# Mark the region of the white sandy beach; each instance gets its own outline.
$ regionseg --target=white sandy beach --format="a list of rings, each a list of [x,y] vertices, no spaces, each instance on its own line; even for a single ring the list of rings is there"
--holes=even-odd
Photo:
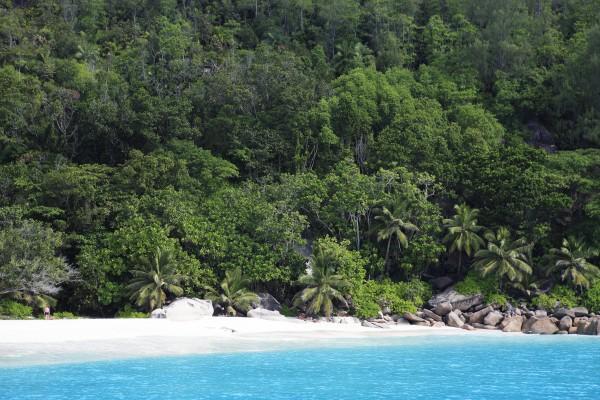
[[[290,318],[276,321],[248,318],[210,317],[199,320],[189,321],[174,321],[163,319],[101,319],[0,321],[0,366],[102,360],[119,358],[254,351],[278,350],[286,348],[377,344],[386,339],[409,337],[432,337],[443,335],[468,335],[474,333],[454,328],[434,328],[405,325],[396,325],[386,329],[367,328],[356,324],[338,324],[323,322],[309,322]]]

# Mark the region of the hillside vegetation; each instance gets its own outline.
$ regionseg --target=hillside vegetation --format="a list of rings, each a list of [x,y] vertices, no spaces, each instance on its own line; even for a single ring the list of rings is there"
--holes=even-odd
[[[415,310],[430,294],[429,279],[449,275],[464,287],[497,299],[533,301],[551,306],[569,301],[600,311],[600,93],[600,2],[583,0],[29,0],[0,0],[0,294],[7,310],[17,302],[38,308],[52,303],[58,310],[99,317],[145,310],[179,295],[204,297],[235,277],[246,299],[254,292],[269,292],[292,310],[302,288],[314,314],[340,307],[363,317],[376,315],[381,307],[397,312]],[[308,256],[314,274],[305,276]]]

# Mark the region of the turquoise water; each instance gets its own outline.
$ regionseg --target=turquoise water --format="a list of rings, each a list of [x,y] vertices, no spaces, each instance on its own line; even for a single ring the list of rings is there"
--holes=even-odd
[[[173,399],[478,399],[600,399],[600,338],[567,336],[557,337],[528,336],[484,337],[475,336],[433,337],[425,338],[399,338],[391,340],[373,340],[364,346],[288,350],[284,351],[141,359],[73,364],[0,368],[0,400],[122,399],[132,400]]]

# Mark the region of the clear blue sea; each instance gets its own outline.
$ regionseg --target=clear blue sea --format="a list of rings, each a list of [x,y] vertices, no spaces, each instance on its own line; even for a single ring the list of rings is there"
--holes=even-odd
[[[512,336],[488,337],[475,336],[380,339],[372,339],[368,345],[325,347],[263,352],[120,360],[73,364],[46,365],[22,367],[0,367],[0,400],[125,399],[129,400],[178,399],[462,399],[600,399],[600,337],[550,336]]]

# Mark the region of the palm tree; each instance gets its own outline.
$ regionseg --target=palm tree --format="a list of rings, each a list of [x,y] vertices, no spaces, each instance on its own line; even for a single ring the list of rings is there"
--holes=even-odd
[[[567,281],[581,291],[585,288],[589,288],[591,280],[600,277],[600,268],[590,263],[587,258],[592,257],[597,253],[586,247],[582,240],[572,237],[564,239],[560,249],[551,249],[550,252],[556,256],[556,263],[550,268],[549,273],[556,271],[561,271],[561,281]]]
[[[500,286],[504,287],[505,277],[512,285],[518,285],[525,280],[527,276],[532,274],[532,268],[528,263],[526,254],[531,246],[523,238],[512,241],[510,233],[506,228],[500,227],[495,235],[491,232],[486,233],[485,237],[488,241],[487,248],[479,250],[475,254],[475,261],[473,265],[483,276],[490,274],[494,274],[500,281]]]
[[[250,280],[243,277],[241,268],[237,268],[225,272],[225,277],[220,285],[221,290],[220,294],[215,288],[207,287],[207,297],[217,303],[222,305],[225,309],[228,315],[232,316],[236,316],[238,311],[246,312],[250,307],[251,303],[258,300],[258,296],[246,288]]]
[[[145,308],[148,312],[156,308],[161,308],[165,302],[167,297],[167,292],[176,296],[183,294],[183,289],[178,285],[181,278],[177,273],[173,258],[172,252],[158,248],[150,258],[145,257],[140,260],[143,269],[137,269],[132,271],[133,278],[127,287],[130,293],[130,298],[137,306]]]
[[[322,312],[328,319],[333,311],[333,300],[336,299],[347,306],[347,302],[342,293],[349,285],[346,279],[341,275],[335,273],[333,266],[336,263],[335,256],[321,247],[316,247],[314,255],[309,259],[310,270],[299,278],[298,283],[306,287],[303,290],[296,294],[293,301],[294,307],[299,307],[304,304],[308,304],[307,311],[309,315],[316,315]]]
[[[444,243],[449,244],[449,253],[458,252],[458,272],[460,273],[462,269],[462,256],[463,252],[469,257],[485,245],[484,239],[477,234],[484,227],[477,225],[477,218],[479,210],[471,208],[465,204],[453,206],[457,213],[450,219],[444,219],[443,223],[448,232],[443,239]]]
[[[389,273],[388,261],[392,242],[395,239],[399,249],[408,247],[408,239],[407,234],[411,234],[419,230],[417,226],[409,222],[406,222],[400,218],[396,217],[388,208],[383,207],[380,215],[375,216],[375,220],[380,221],[382,225],[381,229],[377,232],[377,240],[382,241],[387,240],[385,260],[385,274]]]

